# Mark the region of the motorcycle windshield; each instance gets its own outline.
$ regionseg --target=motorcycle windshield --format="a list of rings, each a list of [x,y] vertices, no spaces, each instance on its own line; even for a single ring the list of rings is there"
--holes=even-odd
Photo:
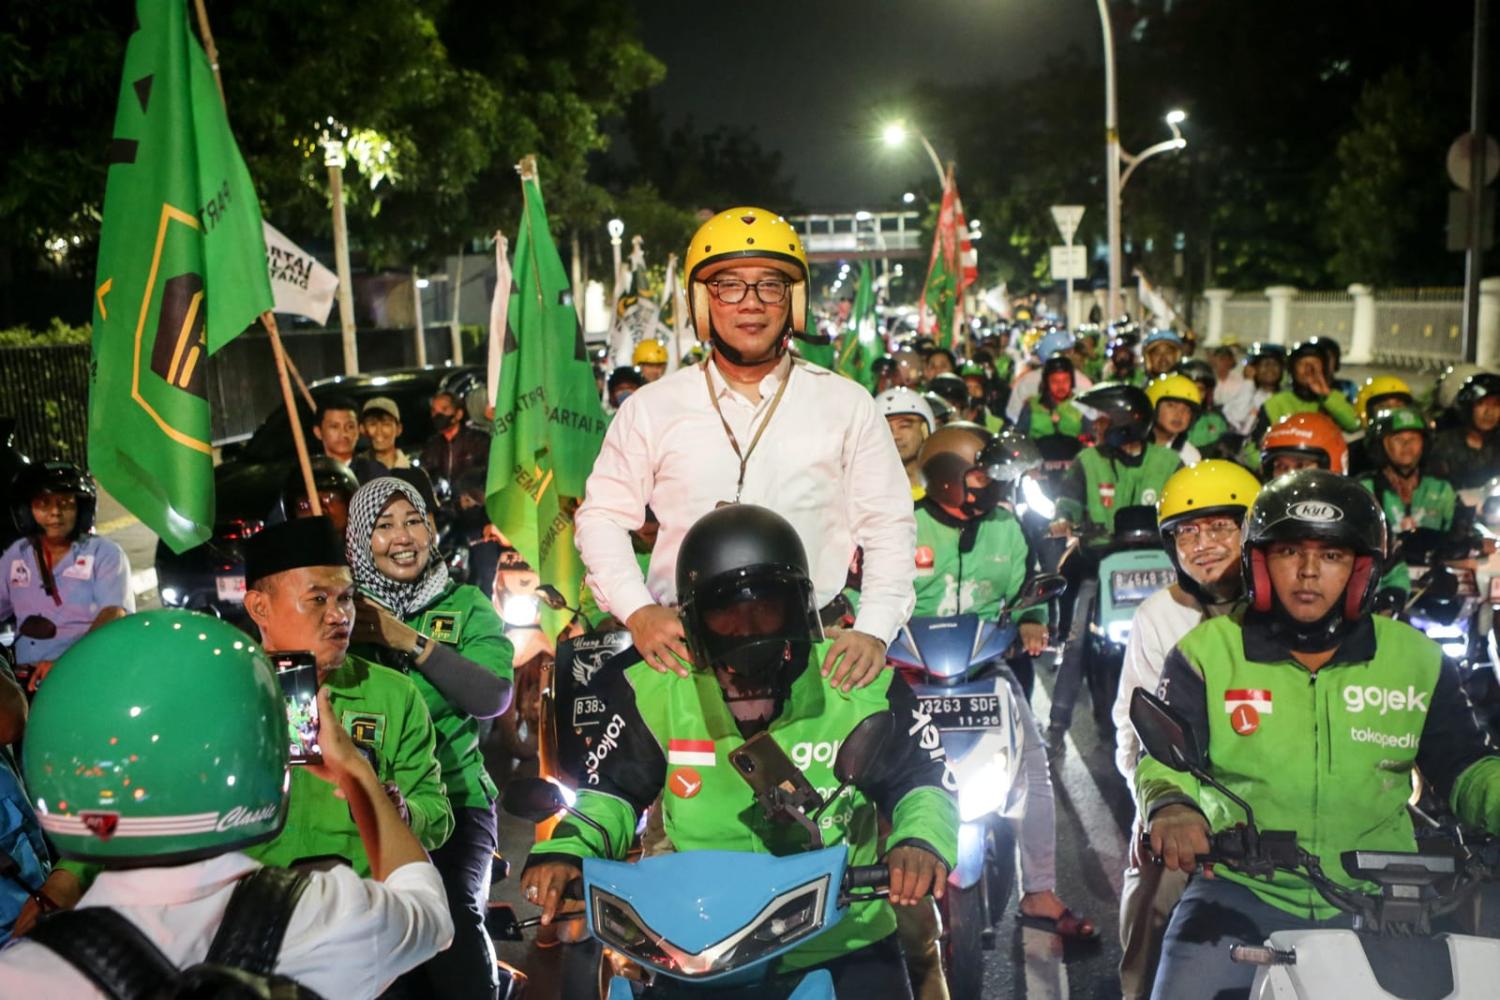
[[[1013,638],[1013,628],[999,628],[995,622],[983,621],[974,613],[952,616],[919,617],[911,619],[900,634],[898,643],[891,648],[889,656],[898,663],[922,669],[936,679],[949,680],[964,677],[972,666],[983,663],[1003,654]]]
[[[726,851],[694,851],[644,858],[635,864],[589,859],[584,862],[585,895],[590,927],[596,937],[640,962],[674,978],[707,981],[772,960],[836,923],[840,916],[838,896],[847,862],[847,846],[837,846],[785,857]]]

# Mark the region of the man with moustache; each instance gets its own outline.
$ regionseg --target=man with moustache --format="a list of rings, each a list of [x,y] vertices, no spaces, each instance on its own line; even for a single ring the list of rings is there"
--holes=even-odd
[[[763,209],[743,207],[716,214],[695,233],[686,256],[690,311],[699,340],[713,346],[709,358],[642,387],[611,422],[576,518],[576,539],[598,602],[626,625],[640,654],[654,669],[684,674],[691,659],[678,613],[675,568],[681,540],[699,518],[718,507],[738,503],[766,506],[791,522],[810,557],[812,580],[824,624],[829,627],[848,612],[842,591],[856,547],[863,549],[863,593],[852,629],[832,628],[822,671],[844,690],[873,679],[885,665],[885,648],[912,610],[915,533],[910,486],[887,425],[866,389],[787,352],[791,338],[808,332],[808,265],[800,237],[784,219]],[[629,535],[642,526],[648,504],[660,520],[660,533],[644,580]]]
[[[309,650],[317,660],[319,688],[327,688],[338,719],[367,758],[393,803],[426,850],[436,849],[452,834],[454,821],[435,754],[435,732],[428,709],[412,681],[399,672],[347,655],[355,613],[355,589],[342,540],[327,517],[308,517],[269,526],[246,544],[246,610],[258,628],[267,654]],[[291,866],[300,862],[345,862],[364,878],[370,876],[370,863],[346,802],[334,795],[334,788],[298,767],[292,769],[289,812],[284,828],[276,838],[246,852],[266,865]]]
[[[1261,488],[1256,478],[1238,464],[1223,460],[1208,460],[1176,472],[1167,480],[1157,505],[1159,528],[1168,554],[1177,570],[1177,582],[1147,598],[1135,611],[1124,657],[1120,684],[1112,712],[1116,728],[1116,766],[1128,782],[1132,782],[1141,747],[1129,719],[1130,699],[1135,688],[1156,691],[1167,656],[1180,639],[1203,621],[1241,608],[1244,588],[1241,572],[1240,524]],[[1185,873],[1162,868],[1132,857],[1123,879],[1120,909],[1122,955],[1119,968],[1123,996],[1129,1000],[1149,996],[1165,924],[1188,879]],[[1132,849],[1140,838],[1132,836]]]

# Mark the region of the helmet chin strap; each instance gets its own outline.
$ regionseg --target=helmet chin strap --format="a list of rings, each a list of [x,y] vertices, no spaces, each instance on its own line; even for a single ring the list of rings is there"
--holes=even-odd
[[[1357,623],[1346,619],[1339,601],[1321,618],[1314,623],[1304,623],[1294,618],[1286,609],[1279,597],[1272,593],[1271,632],[1296,652],[1318,653],[1337,648]]]
[[[715,351],[721,354],[731,363],[739,366],[750,367],[770,362],[778,359],[784,355],[788,347],[790,336],[790,319],[788,327],[775,341],[769,353],[759,358],[746,358],[744,354],[724,340],[715,327],[710,322],[710,341]]]

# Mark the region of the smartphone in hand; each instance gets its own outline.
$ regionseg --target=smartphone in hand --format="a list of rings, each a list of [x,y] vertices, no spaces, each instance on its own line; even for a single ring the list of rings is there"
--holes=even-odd
[[[283,652],[270,654],[285,700],[290,765],[320,765],[323,761],[318,739],[319,711],[317,699],[318,681],[316,659],[312,652]]]

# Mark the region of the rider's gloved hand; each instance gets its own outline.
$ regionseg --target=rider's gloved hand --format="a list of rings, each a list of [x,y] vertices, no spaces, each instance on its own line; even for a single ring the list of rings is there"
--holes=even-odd
[[[1153,855],[1162,858],[1163,864],[1169,869],[1193,872],[1197,866],[1197,855],[1209,853],[1209,825],[1203,814],[1189,806],[1174,803],[1157,810],[1152,816],[1148,827]],[[1205,867],[1205,875],[1212,877],[1212,867]]]
[[[922,847],[906,844],[891,849],[884,858],[889,870],[889,899],[892,904],[910,906],[919,904],[928,894],[941,900],[946,885],[948,870],[943,861],[930,851]]]
[[[625,624],[631,633],[634,646],[647,664],[660,672],[673,672],[685,677],[689,669],[681,664],[692,661],[686,645],[684,628],[678,613],[672,609],[654,604],[648,604],[638,609],[629,616]]]

